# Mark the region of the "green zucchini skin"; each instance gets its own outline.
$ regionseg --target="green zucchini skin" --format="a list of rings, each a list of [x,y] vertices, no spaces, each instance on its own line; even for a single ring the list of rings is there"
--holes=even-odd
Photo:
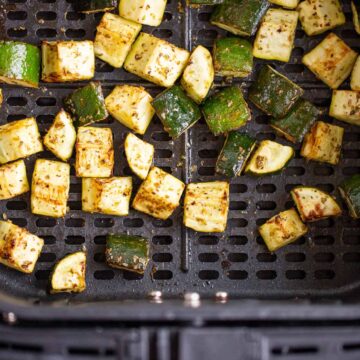
[[[201,117],[201,112],[198,105],[193,100],[188,97],[180,86],[176,85],[161,93],[153,100],[152,104],[165,129],[173,139],[177,138],[198,121]]]
[[[65,110],[69,112],[74,117],[76,126],[85,126],[97,122],[104,120],[108,117],[108,113],[106,109],[105,104],[104,98],[102,90],[100,83],[91,82],[84,87],[78,89],[64,99],[64,106]]]
[[[202,109],[206,122],[212,133],[216,136],[239,128],[245,125],[247,121],[251,119],[251,112],[243,96],[242,90],[237,86],[231,86],[222,90],[208,98],[203,104]]]
[[[216,39],[213,50],[214,66],[215,74],[221,76],[247,77],[252,72],[253,66],[252,46],[250,42],[244,39],[233,37],[227,37],[229,38]]]
[[[92,13],[108,11],[115,9],[117,6],[117,0],[78,0],[76,3],[75,7],[77,11],[87,13]]]
[[[303,95],[304,90],[268,65],[262,67],[256,80],[249,90],[249,99],[261,110],[267,114],[276,118],[281,118],[285,117],[292,107],[299,99]]]
[[[149,244],[148,240],[140,236],[135,236],[123,234],[113,235],[107,235],[106,244],[106,261],[109,266],[134,272],[141,274],[143,274],[149,261]]]
[[[211,17],[211,23],[224,29],[236,35],[247,36],[251,36],[255,34],[257,27],[270,5],[267,0],[225,0],[224,3],[218,6],[213,13]]]
[[[290,110],[288,114],[284,118],[280,119],[272,118],[270,122],[271,126],[280,133],[285,136],[286,139],[294,143],[298,143],[302,141],[313,125],[316,121],[321,112],[318,108],[308,101],[301,98]]]
[[[339,188],[341,194],[343,198],[348,206],[351,217],[358,219],[360,218],[360,174],[356,174],[342,182]]]
[[[254,149],[256,145],[256,140],[246,134],[233,131],[233,132],[228,133],[226,140],[217,160],[216,167],[216,173],[229,177],[240,176],[250,155]]]
[[[31,87],[39,87],[40,71],[41,55],[40,50],[37,46],[21,42],[11,41],[0,41],[0,77],[1,77],[0,81],[8,83]]]

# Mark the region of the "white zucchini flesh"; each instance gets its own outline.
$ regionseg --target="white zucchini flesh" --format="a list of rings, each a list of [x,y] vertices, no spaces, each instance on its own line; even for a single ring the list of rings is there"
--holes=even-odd
[[[229,182],[215,181],[214,182],[194,183],[188,185],[186,191],[184,203],[184,225],[196,231],[203,232],[224,232],[226,228],[229,206]]]
[[[332,99],[329,112],[330,116],[342,121],[352,124],[360,126],[360,91],[340,90],[333,91]]]
[[[354,67],[352,71],[351,77],[351,81],[350,86],[353,91],[360,91],[360,57],[359,55],[355,63]]]
[[[297,5],[298,7],[299,0],[269,0],[270,3],[281,6],[288,9],[296,9]]]
[[[357,8],[354,1],[351,1],[351,7],[353,15],[353,21],[355,30],[360,36],[360,26],[359,11],[358,13]]]
[[[29,191],[29,185],[26,172],[26,168],[25,164],[23,160],[18,160],[18,161],[0,166],[0,200],[4,200],[12,198],[20,195],[25,193]]]

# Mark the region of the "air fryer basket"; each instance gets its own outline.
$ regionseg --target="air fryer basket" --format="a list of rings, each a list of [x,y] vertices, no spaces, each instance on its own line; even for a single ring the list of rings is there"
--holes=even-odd
[[[359,294],[360,268],[360,221],[351,219],[345,209],[343,217],[312,223],[309,235],[273,254],[269,253],[257,232],[257,226],[273,215],[292,206],[289,191],[295,185],[301,184],[318,186],[340,198],[336,187],[347,176],[360,172],[360,128],[339,122],[345,129],[345,138],[340,165],[335,167],[313,162],[307,162],[299,156],[299,146],[295,158],[282,174],[258,178],[243,176],[231,180],[231,201],[227,231],[223,234],[201,234],[182,227],[182,209],[178,209],[170,220],[160,221],[133,210],[127,218],[86,214],[81,211],[81,183],[72,170],[68,215],[62,220],[31,215],[28,194],[0,203],[0,214],[4,214],[15,223],[28,229],[45,239],[46,245],[33,275],[27,276],[2,266],[0,273],[0,287],[3,304],[10,301],[55,302],[66,299],[70,303],[134,299],[144,300],[151,291],[160,290],[165,297],[178,299],[186,292],[197,292],[204,298],[212,298],[217,291],[227,291],[229,298],[278,299],[299,297],[309,299],[329,298],[340,300]],[[0,0],[0,27],[2,36],[7,39],[27,41],[39,45],[42,40],[70,40],[93,39],[101,14],[85,15],[74,12],[72,4],[75,0]],[[187,182],[220,179],[214,173],[215,161],[224,139],[212,136],[203,119],[178,140],[172,142],[156,117],[143,138],[156,147],[155,164]],[[38,90],[3,85],[4,101],[1,111],[0,124],[30,116],[35,116],[43,134],[62,105],[62,98],[83,84],[66,84],[42,84]],[[189,8],[175,0],[169,0],[163,23],[157,28],[143,27],[145,31],[188,49],[200,44],[210,48],[216,36],[226,36],[225,32],[209,24],[210,7]],[[151,242],[151,262],[144,276],[109,268],[104,262],[105,235],[109,233],[127,232],[146,236]],[[291,60],[288,64],[272,63],[275,67],[304,88],[308,99],[324,110],[323,120],[338,123],[327,115],[332,92],[311,74],[301,63],[302,56],[317,44],[325,35],[308,38],[299,27]],[[47,291],[48,278],[54,263],[66,254],[84,247],[88,251],[87,290],[79,295],[49,295]],[[154,95],[162,90],[122,70],[116,70],[97,59],[95,80],[101,81],[106,96],[114,85],[124,82],[144,86]],[[111,118],[95,126],[112,127],[115,141],[116,176],[131,175],[124,156],[123,142],[128,130]],[[276,136],[267,123],[268,118],[252,106],[252,119],[245,129],[258,139],[270,139],[285,143],[283,139]],[[348,20],[347,24],[335,30],[353,49],[360,51],[360,42],[351,22],[350,1],[343,0],[344,8]],[[232,81],[241,84],[246,92],[255,74],[249,79]],[[30,178],[36,156],[26,160]],[[227,85],[223,78],[216,81],[216,87]],[[36,157],[54,158],[48,151]],[[256,59],[255,75],[263,62]],[[136,191],[140,182],[134,177]]]

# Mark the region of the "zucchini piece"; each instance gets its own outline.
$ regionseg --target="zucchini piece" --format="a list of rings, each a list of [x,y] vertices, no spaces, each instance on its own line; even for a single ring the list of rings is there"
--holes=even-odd
[[[121,68],[123,65],[133,43],[141,30],[142,26],[132,21],[121,18],[121,17],[111,13],[105,13],[100,22],[97,28],[97,31],[94,43],[94,50],[97,57],[116,68]]]
[[[267,114],[276,118],[284,118],[290,110],[303,94],[304,90],[280,73],[275,70],[269,65],[265,65],[261,69],[259,74],[256,80],[249,90],[249,99],[261,110]]]
[[[247,161],[250,156],[256,145],[256,140],[246,134],[233,131],[228,133],[228,134],[223,147],[218,157],[216,164],[216,173],[229,177],[240,176],[244,168]]]
[[[294,148],[287,146],[268,140],[263,140],[259,145],[251,157],[244,171],[253,175],[266,175],[276,173],[281,171],[290,161],[294,155]]]
[[[144,25],[154,26],[158,26],[161,24],[165,10],[167,2],[167,0],[120,0],[119,7],[119,12],[120,16]]]
[[[360,126],[360,91],[342,90],[334,90],[330,107],[329,115],[335,118],[346,122],[352,124]]]
[[[179,48],[172,44],[166,41],[146,33],[141,32],[139,36],[132,47],[130,52],[127,57],[124,65],[124,69],[144,79],[164,87],[171,87],[181,75],[188,61],[190,55],[187,50]]]
[[[186,185],[180,180],[157,167],[153,167],[150,171],[147,177],[141,185],[133,201],[133,208],[159,219],[165,220],[169,218],[177,207],[180,205],[180,198]]]
[[[149,93],[143,87],[127,85],[121,85],[115,87],[111,93],[105,100],[105,104],[107,109],[112,116],[122,124],[137,133],[143,135],[146,131],[155,113],[151,103],[153,99]]]
[[[201,112],[197,104],[187,96],[180,86],[176,85],[161,93],[153,100],[152,105],[154,108],[157,115],[161,121],[164,127],[164,130],[174,139],[176,139],[197,122],[201,117]]]
[[[19,120],[0,126],[0,164],[2,164],[22,158],[24,158],[37,153],[43,151],[43,147],[41,142],[41,138],[35,118],[26,118],[28,119]]]
[[[295,241],[304,235],[308,232],[308,228],[301,220],[295,209],[290,209],[282,212],[268,220],[266,223],[259,227],[259,232],[268,248],[272,252],[278,250],[278,249]]]
[[[245,125],[251,118],[251,112],[243,96],[241,88],[237,86],[231,86],[224,89],[213,95],[205,101],[202,107],[202,111],[208,126],[212,133],[216,136],[239,128]]]
[[[316,188],[304,186],[300,186],[295,188],[291,191],[291,195],[300,214],[301,218],[304,222],[310,222],[324,219],[333,216],[339,216],[342,212],[340,207],[334,198],[329,194]]]
[[[347,205],[352,218],[359,219],[360,217],[360,174],[357,174],[345,180],[340,184],[339,189],[340,193]]]
[[[250,36],[254,35],[259,23],[269,7],[269,4],[267,0],[225,0],[224,3],[216,7],[211,17],[210,21],[211,23],[236,35],[245,36]]]
[[[4,265],[24,273],[28,274],[32,273],[35,267],[36,263],[44,245],[44,241],[40,238],[32,234],[25,229],[18,226],[8,221],[0,221],[0,263]]]
[[[185,69],[183,75],[181,79],[181,84],[184,89],[189,97],[199,104],[205,99],[213,83],[214,79],[214,69],[213,62],[211,54],[208,49],[200,45],[195,48],[195,49],[192,53],[189,60],[188,64]]]
[[[0,166],[0,200],[10,199],[25,193],[29,191],[29,186],[26,172],[26,168],[25,164],[23,160],[18,160],[18,161]]]
[[[105,255],[107,264],[111,267],[119,269],[122,269],[140,274],[144,274],[144,273],[149,261],[149,248],[150,248],[148,240],[141,236],[136,236],[124,234],[115,235],[111,234],[106,237],[106,250]]]
[[[67,210],[67,202],[69,194],[70,184],[70,165],[62,162],[43,159],[39,159],[36,161],[32,179],[31,198],[31,212],[34,214],[58,218],[66,216]]]
[[[58,293],[62,292],[77,293],[83,292],[86,288],[86,252],[80,251],[67,255],[58,262],[55,266],[53,272],[51,276],[51,293]]]
[[[228,37],[215,40],[213,52],[215,75],[220,76],[247,77],[252,72],[253,66],[252,44],[247,40],[235,37]]]
[[[273,128],[280,134],[282,135],[288,140],[294,143],[302,142],[303,139],[317,119],[320,113],[320,110],[307,100],[300,99],[290,110],[288,114],[284,118],[278,119],[273,118],[270,123]]]
[[[330,33],[324,40],[302,58],[302,63],[310,69],[315,75],[332,89],[337,89],[350,75],[356,60],[358,54],[354,51],[340,38],[335,33]]]
[[[117,6],[117,0],[77,0],[75,4],[75,7],[77,11],[88,14],[100,12],[104,12],[114,10]]]
[[[350,86],[352,90],[356,91],[360,91],[360,57],[359,55],[355,63],[354,67],[352,71],[351,80]]]
[[[77,126],[85,126],[97,122],[104,120],[108,117],[108,113],[106,108],[103,94],[101,84],[97,82],[91,82],[84,87],[78,89],[64,99],[64,108],[74,117]]]
[[[359,7],[359,11],[357,7],[357,6],[354,1],[351,1],[351,6],[353,17],[353,21],[355,30],[360,36],[360,22],[359,17],[360,9]]]
[[[136,136],[130,133],[126,136],[125,143],[125,153],[127,161],[131,169],[140,179],[144,180],[148,174],[153,161],[154,153],[154,146],[140,139]]]
[[[300,0],[269,0],[270,3],[281,6],[288,9],[296,9]]]
[[[222,181],[212,181],[214,182],[192,183],[187,185],[186,193],[184,203],[184,225],[198,232],[224,232],[226,228],[229,206],[229,183]]]
[[[339,0],[307,0],[300,3],[298,7],[300,21],[305,32],[308,36],[317,35],[325,32],[338,26],[345,24],[346,20],[345,16],[342,10]]]
[[[71,157],[75,143],[76,139],[76,131],[74,127],[72,119],[69,114],[62,109],[56,116],[52,125],[47,133],[44,137],[44,144],[52,153],[63,161],[67,161]]]
[[[319,121],[314,124],[309,133],[305,136],[300,155],[310,160],[328,163],[334,165],[338,163],[340,158],[342,142],[344,131],[345,130],[341,127]]]
[[[262,21],[255,40],[253,55],[258,58],[269,60],[276,60],[284,62],[289,62],[294,44],[294,42],[296,29],[299,15],[297,11],[278,9],[273,8],[268,10]]]
[[[0,41],[0,82],[27,87],[36,88],[39,86],[40,72],[40,51],[38,47],[30,44],[14,41]]]
[[[113,174],[114,160],[114,154],[112,130],[109,128],[81,127],[78,130],[76,146],[76,162],[75,166],[76,170],[76,175],[79,177],[109,177]]]
[[[42,80],[45,82],[68,82],[88,80],[93,78],[95,73],[95,64],[94,45],[92,41],[85,40],[87,41],[42,41]]]

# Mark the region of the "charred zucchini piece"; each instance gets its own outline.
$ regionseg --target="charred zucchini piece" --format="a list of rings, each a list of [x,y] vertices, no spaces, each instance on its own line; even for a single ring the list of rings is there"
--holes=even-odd
[[[83,292],[86,288],[86,252],[80,251],[68,255],[61,259],[55,266],[53,272],[51,276],[51,292],[54,293],[66,292],[73,293],[78,293]]]
[[[334,198],[329,194],[325,192],[313,187],[300,186],[295,188],[291,191],[291,195],[300,214],[301,218],[304,222],[310,222],[327,218],[333,216],[339,216],[342,212],[340,207]]]
[[[247,161],[255,147],[256,143],[255,139],[246,134],[233,131],[228,134],[226,140],[217,160],[216,167],[216,172],[225,176],[230,177],[240,176],[244,168]]]
[[[350,75],[356,60],[358,54],[349,47],[343,40],[333,33],[330,33],[325,39],[312,50],[303,57],[302,61],[315,75],[332,89],[337,89]]]
[[[266,175],[280,172],[290,161],[294,155],[294,151],[292,147],[286,146],[269,140],[265,140],[260,143],[258,148],[254,152],[251,157],[245,169],[245,172],[250,174],[259,176],[262,175]]]
[[[343,181],[339,187],[340,193],[347,205],[350,213],[350,216],[356,219],[360,218],[360,174],[357,174]]]
[[[310,160],[328,163],[334,165],[338,163],[340,158],[342,142],[344,131],[345,130],[341,127],[319,121],[314,124],[309,133],[305,136],[300,155]]]
[[[117,6],[117,0],[77,0],[75,3],[75,7],[77,11],[89,14],[92,13],[102,12],[114,10]]]
[[[23,160],[18,160],[18,161],[0,166],[0,200],[4,200],[16,197],[29,191],[29,186],[26,172],[26,168],[25,164]]]
[[[360,22],[359,18],[360,10],[360,6],[355,4],[355,2],[353,1],[351,1],[351,7],[353,15],[353,21],[355,30],[360,36]]]
[[[233,37],[228,37],[226,38],[217,39],[214,44],[213,53],[215,74],[218,76],[247,77],[252,72],[253,64],[252,46],[250,42],[244,39]]]
[[[359,55],[352,71],[351,80],[351,81],[350,85],[352,90],[356,91],[360,91],[360,57]]]
[[[268,220],[266,223],[259,227],[259,232],[268,248],[272,252],[295,241],[304,235],[308,232],[308,228],[301,220],[295,209],[290,209],[282,212]]]
[[[340,90],[334,90],[332,97],[329,114],[336,119],[344,121],[348,123],[360,126],[360,91]]]
[[[40,74],[40,65],[41,59],[39,47],[26,43],[13,41],[0,41],[0,82],[27,87],[37,88],[39,84]]]
[[[4,265],[12,268],[21,272],[29,274],[33,272],[35,266],[44,244],[43,240],[35,235],[32,234],[25,229],[18,226],[8,221],[0,221],[0,263]]]
[[[300,0],[269,0],[270,3],[281,6],[288,9],[296,9],[298,5],[299,1]]]
[[[298,19],[298,11],[293,11],[274,8],[268,10],[262,21],[255,40],[253,55],[258,58],[269,60],[276,60],[284,62],[288,62],[290,59],[293,47]]]
[[[152,105],[154,108],[164,127],[164,130],[174,139],[176,139],[197,122],[201,117],[201,112],[197,104],[187,96],[180,86],[176,85],[171,88],[166,90],[160,94],[153,100]]]
[[[258,25],[264,15],[269,7],[269,4],[267,0],[225,0],[224,3],[218,6],[213,13],[211,17],[211,23],[236,35],[245,36],[251,36],[255,34]]]
[[[261,70],[255,82],[251,87],[249,91],[249,98],[257,107],[268,115],[278,118],[284,118],[286,115],[303,94],[304,90],[300,87],[268,65],[264,65]]]
[[[143,237],[123,234],[115,235],[111,234],[106,237],[106,261],[109,266],[115,268],[130,271],[141,274],[144,273],[149,261],[149,241]]]
[[[246,124],[251,118],[251,112],[243,96],[241,88],[237,86],[231,86],[219,91],[204,102],[202,109],[206,122],[212,133],[216,136],[237,129]]]
[[[294,143],[302,142],[303,139],[317,119],[320,113],[319,109],[314,106],[313,104],[306,100],[300,99],[291,109],[289,112],[284,118],[278,119],[273,118],[271,121],[271,125],[276,131],[282,135],[288,140]]]

